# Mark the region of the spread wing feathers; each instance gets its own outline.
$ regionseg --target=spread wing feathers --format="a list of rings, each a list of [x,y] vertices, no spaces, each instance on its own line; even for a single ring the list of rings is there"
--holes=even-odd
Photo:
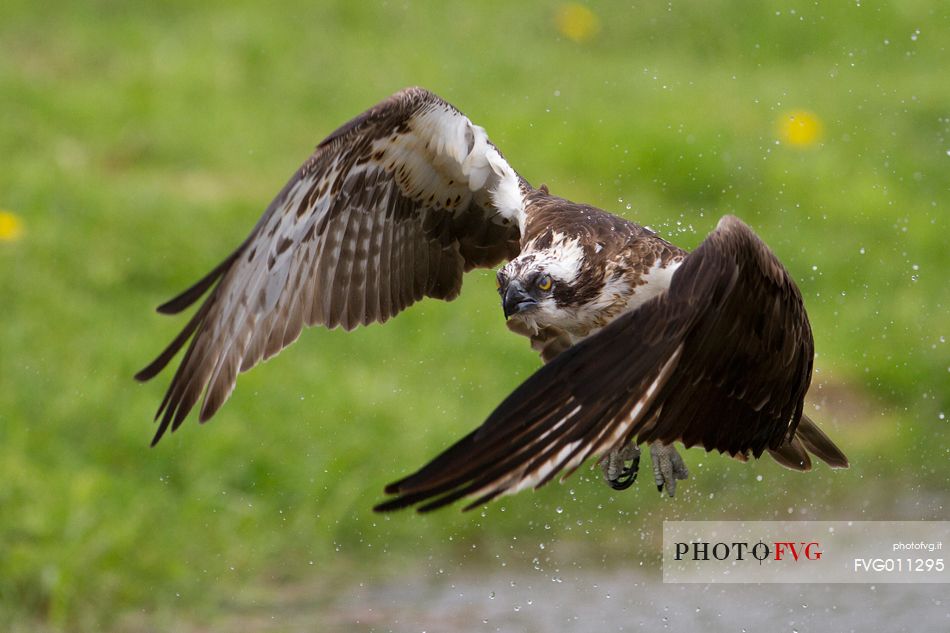
[[[237,374],[276,354],[298,337],[304,325],[352,328],[374,322],[383,322],[425,296],[452,301],[460,291],[462,273],[474,267],[489,267],[518,255],[520,229],[524,221],[523,194],[529,188],[490,142],[484,131],[449,104],[419,88],[401,91],[348,123],[326,138],[275,198],[244,243],[202,280],[158,309],[170,315],[189,307],[211,288],[210,294],[177,338],[135,378],[145,381],[158,374],[187,342],[192,339],[155,417],[161,420],[153,445],[169,427],[176,429],[205,392],[199,420],[208,420],[233,391]]]
[[[418,504],[420,511],[432,510],[465,497],[476,497],[466,510],[500,495],[543,485],[563,470],[566,477],[589,456],[599,455],[626,442],[679,441],[743,458],[781,447],[795,434],[812,371],[813,341],[800,293],[784,268],[760,239],[739,220],[728,215],[674,273],[669,290],[617,319],[596,334],[567,349],[529,378],[493,412],[485,423],[416,473],[386,488],[395,497],[376,506],[381,512]]]

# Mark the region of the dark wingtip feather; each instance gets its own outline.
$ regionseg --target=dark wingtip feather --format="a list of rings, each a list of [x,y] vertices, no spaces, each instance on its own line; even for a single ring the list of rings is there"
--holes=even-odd
[[[444,495],[416,508],[416,510],[420,515],[434,511],[451,504],[465,496],[466,492],[457,490]],[[466,507],[463,511],[470,509]]]
[[[149,380],[157,374],[160,369],[156,370],[153,366],[155,364],[155,360],[150,365],[137,372],[133,377],[135,381],[141,382],[145,382]]]
[[[807,450],[819,458],[832,468],[849,468],[850,464],[848,459],[845,455],[834,443],[807,415],[803,415],[795,435],[800,439]]]
[[[182,330],[160,354],[147,366],[135,374],[134,379],[140,382],[146,382],[162,371],[198,328],[208,309],[210,301],[204,304],[194,315]]]
[[[155,434],[150,444],[150,447],[155,447],[164,435],[168,427],[169,421],[167,414],[160,422]],[[155,419],[158,420],[166,403],[164,402],[156,414]]]
[[[172,315],[179,313],[193,304],[228,270],[233,262],[241,253],[248,242],[250,237],[235,251],[197,282],[178,295],[158,306],[156,310],[161,314]]]
[[[451,503],[462,495],[456,496],[459,490],[453,490],[451,485],[442,487],[435,485],[413,490],[401,486],[399,481],[386,486],[385,493],[397,495],[393,498],[378,504],[373,508],[375,512],[389,512],[399,510],[413,506],[424,501],[430,502],[416,508],[417,512],[425,513]]]
[[[788,469],[804,472],[811,470],[812,464],[807,452],[800,439],[796,435],[791,441],[783,443],[778,449],[768,449],[770,456],[780,464]]]
[[[386,513],[396,511],[410,507],[416,503],[419,499],[413,495],[403,495],[381,502],[374,506],[373,511],[379,513]],[[390,494],[395,494],[390,492],[389,491],[389,487],[387,487],[387,493]]]
[[[220,270],[216,269],[207,276],[180,294],[160,305],[156,309],[157,313],[168,315],[174,315],[179,313],[191,305],[200,298],[211,284],[217,279],[220,274]]]
[[[161,372],[171,359],[177,352],[180,346],[174,347],[174,343],[167,348],[147,366],[139,371],[134,375],[134,379],[139,382],[146,382],[154,377]]]
[[[204,277],[189,288],[175,297],[159,306],[157,312],[169,315],[177,314],[194,303],[217,281],[222,277],[247,244],[247,240],[239,248]],[[209,298],[193,316],[183,329],[163,351],[147,366],[134,375],[135,381],[146,382],[162,371],[197,329],[208,310],[213,294]]]

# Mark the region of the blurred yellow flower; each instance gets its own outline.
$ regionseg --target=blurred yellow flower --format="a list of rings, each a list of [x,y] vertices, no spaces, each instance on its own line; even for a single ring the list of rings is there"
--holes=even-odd
[[[778,122],[779,137],[785,142],[791,145],[801,147],[808,147],[813,145],[821,139],[823,128],[822,122],[814,113],[803,110],[797,110],[782,114]]]
[[[555,16],[555,21],[559,32],[570,40],[577,42],[584,42],[589,40],[600,31],[600,19],[587,7],[578,3],[566,3],[559,7]]]
[[[23,235],[23,227],[22,222],[18,216],[11,212],[0,210],[0,241],[16,241]]]

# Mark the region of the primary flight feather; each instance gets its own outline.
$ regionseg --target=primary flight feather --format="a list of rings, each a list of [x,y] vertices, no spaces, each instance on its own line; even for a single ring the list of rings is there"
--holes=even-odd
[[[376,508],[383,511],[414,505],[426,511],[468,496],[474,506],[502,494],[538,486],[596,456],[610,485],[624,489],[636,478],[640,443],[650,444],[655,483],[670,494],[689,471],[671,444],[677,441],[745,459],[767,452],[786,467],[808,471],[811,453],[834,467],[847,467],[847,458],[803,412],[803,399],[810,383],[815,348],[800,292],[779,260],[745,224],[729,215],[692,254],[681,250],[647,229],[593,207],[558,198],[520,178],[481,129],[451,105],[426,90],[411,87],[392,96],[333,132],[284,186],[244,242],[198,283],[158,308],[161,313],[175,314],[206,297],[180,334],[135,378],[145,381],[157,375],[183,347],[186,351],[158,410],[154,445],[168,430],[175,431],[200,400],[199,420],[207,421],[230,396],[238,375],[295,341],[304,325],[355,327],[385,321],[426,296],[451,301],[460,291],[464,271],[507,263],[496,273],[508,329],[528,337],[546,364],[507,398],[484,424],[414,474],[386,488],[394,496]]]

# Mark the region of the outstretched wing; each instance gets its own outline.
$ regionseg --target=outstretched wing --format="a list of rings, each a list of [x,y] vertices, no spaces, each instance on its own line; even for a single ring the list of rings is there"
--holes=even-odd
[[[670,443],[676,441],[738,456],[759,456],[765,449],[775,449],[792,437],[802,416],[803,399],[810,382],[813,358],[813,339],[801,296],[790,276],[768,247],[741,221],[728,215],[674,273],[669,290],[617,319],[596,334],[567,349],[529,378],[493,412],[485,423],[414,474],[387,487],[386,492],[397,496],[377,506],[381,512],[422,503],[420,511],[432,510],[467,496],[477,497],[466,510],[503,494],[543,485],[561,471],[572,472],[589,456],[602,454],[629,441]]]
[[[176,429],[204,393],[200,421],[209,419],[233,391],[237,374],[278,353],[298,337],[304,325],[351,328],[385,320],[426,296],[452,301],[459,293],[463,273],[474,267],[488,267],[517,255],[524,211],[523,194],[527,186],[489,141],[484,130],[437,96],[414,87],[393,95],[327,137],[275,198],[244,243],[201,281],[157,309],[172,315],[190,306],[210,289],[209,295],[182,331],[158,357],[135,377],[143,382],[157,375],[190,339],[190,343],[155,417],[161,419],[153,445],[169,427]]]

